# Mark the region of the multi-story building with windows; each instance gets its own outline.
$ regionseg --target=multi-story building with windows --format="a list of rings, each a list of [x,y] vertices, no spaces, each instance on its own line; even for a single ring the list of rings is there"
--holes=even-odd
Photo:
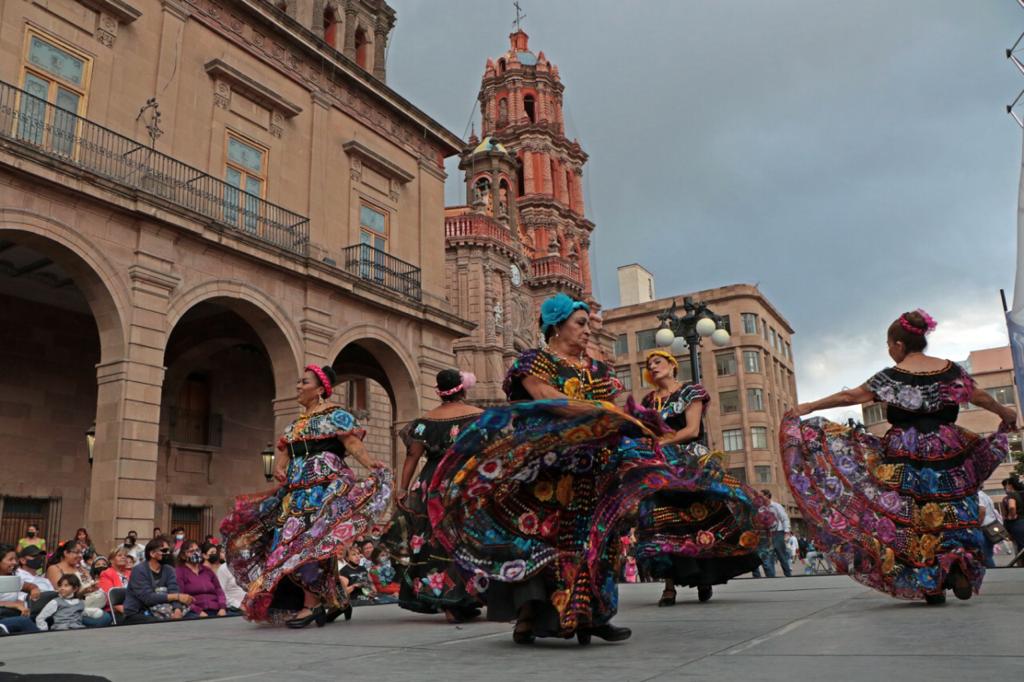
[[[791,341],[794,331],[782,315],[754,285],[738,284],[685,294],[705,303],[723,318],[731,334],[731,342],[720,349],[705,340],[699,354],[701,381],[712,397],[706,423],[710,448],[727,453],[730,473],[759,489],[766,488],[796,517],[798,513],[783,477],[778,442],[778,428],[783,413],[797,402],[794,361]],[[622,384],[638,399],[652,389],[644,381],[642,371],[647,352],[656,347],[655,337],[659,324],[657,315],[671,307],[674,301],[682,302],[683,294],[673,298],[654,298],[653,276],[637,264],[619,268],[619,281],[628,283],[628,290],[619,293],[625,305],[604,311],[604,328],[614,336],[614,364]],[[692,380],[688,351],[678,357],[681,381]]]
[[[451,312],[446,299],[443,160],[463,149],[464,142],[386,85],[386,46],[396,13],[381,0],[49,0],[0,4],[0,436],[7,445],[0,485],[0,541],[12,540],[32,521],[54,540],[85,524],[101,547],[133,528],[145,538],[155,526],[183,525],[195,536],[212,531],[234,495],[266,487],[259,455],[297,411],[295,380],[307,362],[333,364],[343,381],[336,398],[364,415],[372,454],[396,462],[394,428],[433,404],[433,374],[455,362],[450,345],[474,326]]]
[[[1009,346],[971,351],[965,361],[959,363],[975,380],[978,387],[985,390],[1002,404],[1016,406],[1019,425],[1023,423],[1020,406],[1017,400],[1017,389],[1014,379],[1012,354]],[[986,435],[996,431],[999,425],[999,418],[991,413],[970,404],[960,407],[957,424],[977,434]],[[1022,444],[1020,432],[1010,434],[1009,442],[1014,457],[1000,465],[985,483],[984,490],[996,500],[1002,499],[1004,492],[999,482],[1008,477],[1021,456]],[[862,406],[864,424],[871,433],[882,435],[891,427],[886,420],[885,404],[873,402]]]

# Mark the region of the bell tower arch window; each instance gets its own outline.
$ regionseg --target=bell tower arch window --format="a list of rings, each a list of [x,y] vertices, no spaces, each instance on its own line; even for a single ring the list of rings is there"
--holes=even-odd
[[[355,33],[355,39],[356,61],[357,65],[366,70],[368,66],[369,41],[365,29],[359,27]]]
[[[525,113],[530,123],[536,123],[536,112],[535,99],[533,95],[526,95],[523,100]]]
[[[324,39],[327,44],[334,48],[337,48],[337,44],[338,24],[336,12],[330,5],[324,8],[323,23]]]

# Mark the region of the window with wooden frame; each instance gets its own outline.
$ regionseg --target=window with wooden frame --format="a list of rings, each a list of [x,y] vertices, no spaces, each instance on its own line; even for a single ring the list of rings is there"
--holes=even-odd
[[[261,217],[260,199],[264,198],[266,189],[268,152],[266,148],[229,130],[226,134],[225,155],[225,180],[230,187],[225,192],[225,220],[253,233],[257,232]]]
[[[360,205],[360,260],[361,276],[383,282],[386,274],[386,256],[388,244],[390,223],[388,212],[363,200]]]
[[[88,56],[64,42],[30,28],[26,32],[21,73],[22,88],[27,94],[21,95],[18,110],[17,134],[19,139],[44,147],[53,152],[70,157],[74,156],[79,116],[85,112],[92,62]]]

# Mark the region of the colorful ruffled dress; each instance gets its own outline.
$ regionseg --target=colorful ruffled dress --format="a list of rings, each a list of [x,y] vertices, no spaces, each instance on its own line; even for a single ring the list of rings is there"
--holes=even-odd
[[[962,571],[977,593],[984,575],[977,491],[1008,453],[1005,428],[983,438],[955,425],[960,405],[969,401],[975,382],[960,366],[950,362],[943,371],[914,374],[894,367],[875,374],[865,385],[878,400],[887,404],[887,418],[892,426],[881,438],[818,418],[802,421],[796,418],[784,420],[780,433],[783,462],[790,488],[815,536],[815,545],[828,554],[838,570],[869,586],[896,597],[913,599],[942,594],[954,565]]]
[[[221,523],[221,532],[224,537],[228,564],[238,583],[247,592],[241,606],[250,620],[276,622],[287,618],[303,607],[303,588],[319,596],[328,609],[341,608],[347,601],[338,579],[336,556],[355,538],[371,528],[387,512],[392,488],[391,473],[385,469],[374,469],[365,479],[358,479],[355,473],[345,462],[345,451],[337,432],[364,437],[365,433],[351,414],[339,407],[332,407],[310,415],[302,416],[287,427],[277,447],[291,455],[285,482],[272,492],[236,497],[233,511]]]
[[[620,523],[642,498],[671,484],[675,476],[656,449],[653,427],[607,403],[620,388],[610,368],[594,360],[579,368],[543,350],[530,350],[519,356],[507,374],[504,390],[514,405],[490,409],[463,431],[439,466],[428,494],[428,510],[436,536],[452,553],[460,567],[471,575],[470,589],[485,598],[489,621],[514,621],[521,606],[532,602],[534,635],[571,637],[578,628],[605,625],[616,612],[618,595],[613,570],[614,543],[610,542]],[[532,401],[521,383],[532,375],[573,399]]]
[[[757,549],[772,518],[768,518],[767,499],[726,473],[722,465],[699,440],[704,434],[703,419],[710,397],[701,384],[687,383],[664,399],[656,398],[653,391],[642,399],[643,408],[656,411],[673,432],[686,428],[685,410],[697,400],[702,404],[700,435],[693,442],[660,447],[666,458],[681,479],[695,482],[694,492],[665,491],[647,498],[639,505],[636,556],[641,565],[655,578],[672,580],[677,585],[695,586],[720,584],[760,566]]]
[[[425,462],[407,497],[399,506],[389,529],[382,539],[392,555],[407,558],[409,562],[401,578],[398,603],[402,608],[421,613],[435,613],[445,609],[457,612],[469,611],[480,605],[480,600],[467,592],[464,576],[454,564],[450,554],[434,537],[427,512],[427,489],[443,456],[463,428],[475,421],[479,415],[474,414],[451,419],[436,419],[420,418],[410,423],[399,435],[407,446],[414,441],[421,443]]]

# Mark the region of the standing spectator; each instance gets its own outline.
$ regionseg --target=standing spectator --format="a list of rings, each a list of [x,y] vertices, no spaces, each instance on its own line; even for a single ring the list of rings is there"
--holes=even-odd
[[[172,565],[173,559],[168,541],[161,536],[150,541],[145,548],[146,560],[133,568],[129,581],[124,606],[124,622],[128,624],[144,623],[162,620],[177,620],[185,617],[187,607],[193,602],[192,597],[179,591],[175,570]]]
[[[786,533],[786,545],[789,555],[789,561],[791,568],[795,566],[799,555],[799,542],[794,533]]]
[[[58,596],[48,602],[36,617],[36,626],[43,631],[48,630],[47,619],[52,619],[53,625],[50,629],[56,631],[74,629],[82,629],[86,627],[83,621],[86,609],[84,600],[79,598],[78,591],[81,587],[81,582],[75,574],[66,574],[59,578],[57,586]]]
[[[164,536],[160,527],[154,527],[152,537],[152,539],[160,538]]]
[[[46,540],[38,534],[38,526],[31,524],[27,526],[25,537],[20,538],[17,543],[17,552],[28,546],[33,546],[38,547],[44,554],[46,550]]]
[[[982,544],[984,563],[987,568],[995,568],[994,555],[994,544],[985,531],[985,526],[995,523],[1003,524],[1003,518],[990,496],[982,490],[978,490],[978,499],[980,512],[979,519],[979,525],[982,530]]]
[[[226,616],[226,598],[215,573],[204,562],[205,557],[197,542],[190,540],[185,540],[178,557],[178,565],[176,569],[176,577],[179,588],[184,593],[194,598],[190,610],[201,618],[212,616]]]
[[[245,591],[240,587],[225,560],[224,549],[222,545],[217,548],[219,554],[218,558],[219,564],[216,573],[225,596],[229,615],[235,615],[241,614],[241,605],[245,595]]]
[[[764,567],[767,577],[775,577],[775,558],[777,558],[782,567],[783,572],[786,577],[791,577],[791,569],[788,559],[788,549],[786,545],[786,534],[791,531],[790,520],[788,514],[783,506],[775,501],[771,501],[768,508],[776,518],[771,530],[771,545],[769,549],[768,560],[764,562]],[[761,491],[770,501],[772,497],[767,489]]]
[[[40,594],[39,589],[36,585],[26,582],[16,574],[16,568],[18,564],[17,555],[13,545],[0,545],[0,576],[14,576],[18,578],[19,585],[17,591],[4,593],[0,593],[0,619],[20,617],[26,617],[30,615],[30,610],[27,599],[35,600]]]
[[[94,549],[94,546],[86,528],[80,528],[76,531],[75,540],[83,549],[83,551],[87,549]]]
[[[177,559],[181,552],[182,546],[185,541],[185,535],[184,528],[180,527],[177,527],[172,530],[172,536],[173,544],[171,548],[173,557]]]
[[[138,563],[144,559],[144,547],[137,540],[138,536],[136,530],[130,530],[127,535],[123,544],[124,549],[129,553],[130,553],[135,563]]]
[[[203,544],[204,546],[209,545],[218,545],[220,541],[216,536],[210,534],[206,536]]]
[[[55,588],[49,580],[39,574],[45,563],[45,554],[35,545],[28,545],[19,551],[18,558],[19,567],[15,573],[26,582],[34,584],[43,592],[54,592]]]
[[[1002,484],[1006,494],[1001,501],[1001,509],[1005,528],[1009,534],[1015,546],[1015,552],[1020,553],[1024,548],[1024,485],[1018,477],[1013,476],[1003,480]]]

